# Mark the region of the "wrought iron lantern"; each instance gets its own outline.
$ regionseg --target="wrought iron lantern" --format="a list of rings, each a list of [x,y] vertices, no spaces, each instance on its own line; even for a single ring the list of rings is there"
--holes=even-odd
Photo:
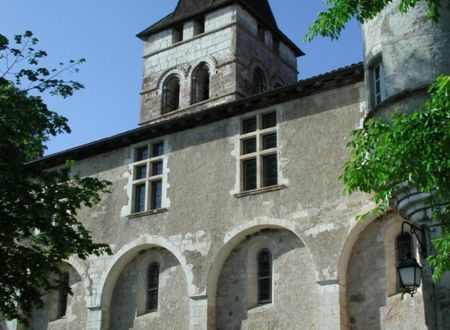
[[[406,251],[408,251],[403,260],[398,261],[397,269],[401,285],[405,290],[405,291],[413,296],[417,291],[421,284],[422,274],[422,268],[417,261],[411,254],[411,234],[413,234],[416,238],[419,246],[419,250],[422,256],[426,257],[426,246],[425,231],[429,229],[424,226],[420,228],[405,221],[402,225],[402,230],[399,243],[404,246]],[[409,226],[409,235],[405,230],[405,225]]]

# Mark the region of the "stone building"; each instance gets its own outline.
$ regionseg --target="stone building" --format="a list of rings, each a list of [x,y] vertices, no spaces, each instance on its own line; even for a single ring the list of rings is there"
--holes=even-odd
[[[439,25],[425,19],[425,7],[421,4],[406,15],[398,13],[396,1],[363,28],[365,53],[363,62],[297,82],[297,57],[305,55],[278,27],[267,0],[180,0],[174,12],[137,35],[145,44],[140,127],[118,135],[45,157],[38,161],[49,168],[59,168],[67,158],[77,160],[72,173],[112,181],[111,191],[94,209],[82,209],[79,217],[97,241],[110,243],[114,255],[88,258],[85,262],[72,257],[63,266],[75,295],[67,297],[56,292],[45,297],[45,308],[34,313],[31,329],[427,329],[450,329],[450,299],[448,279],[433,285],[425,272],[422,286],[412,298],[401,289],[395,264],[404,252],[397,245],[403,219],[393,210],[379,218],[356,223],[355,217],[373,208],[364,194],[342,195],[343,186],[337,179],[348,156],[346,145],[355,129],[369,116],[382,115],[396,107],[409,111],[424,98],[426,88],[439,73],[448,73],[450,66],[450,19],[444,16]]]

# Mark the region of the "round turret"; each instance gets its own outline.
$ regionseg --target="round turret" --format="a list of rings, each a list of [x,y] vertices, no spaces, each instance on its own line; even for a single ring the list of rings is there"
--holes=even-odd
[[[420,1],[416,7],[411,9],[405,15],[399,11],[400,0],[394,0],[376,17],[363,25],[364,50],[367,103],[371,114],[383,115],[395,109],[406,112],[414,110],[416,106],[422,102],[426,94],[426,89],[435,79],[440,74],[450,74],[450,10],[441,10],[441,17],[438,23],[434,23],[428,19],[426,15],[427,7],[424,1]]]

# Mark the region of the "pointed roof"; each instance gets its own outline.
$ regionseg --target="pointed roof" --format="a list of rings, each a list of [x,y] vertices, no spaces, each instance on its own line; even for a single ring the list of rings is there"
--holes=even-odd
[[[136,35],[141,39],[143,39],[149,35],[159,32],[164,29],[171,27],[180,23],[183,21],[200,16],[217,9],[234,3],[238,3],[259,19],[261,23],[265,25],[296,52],[297,56],[305,55],[278,27],[268,0],[179,0],[177,5],[174,11],[162,19]]]

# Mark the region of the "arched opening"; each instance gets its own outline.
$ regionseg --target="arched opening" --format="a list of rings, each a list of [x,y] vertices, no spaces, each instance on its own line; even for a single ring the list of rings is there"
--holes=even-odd
[[[264,73],[261,68],[257,67],[254,69],[253,76],[253,94],[258,94],[264,92],[267,88],[267,84],[266,79]]]
[[[176,75],[171,75],[164,81],[163,86],[162,109],[162,113],[168,113],[176,110],[179,108],[180,96],[180,78]]]
[[[215,329],[252,328],[274,328],[293,329],[297,327],[300,319],[304,328],[314,328],[318,317],[316,307],[318,303],[317,299],[315,271],[310,253],[302,241],[290,230],[282,227],[270,225],[260,225],[239,231],[234,235],[225,235],[230,238],[215,257],[208,279],[208,328]],[[293,309],[293,304],[299,308]],[[291,271],[294,266],[296,272]]]
[[[68,263],[63,263],[60,267],[61,272],[57,281],[71,288],[72,295],[63,290],[57,290],[48,292],[42,296],[44,305],[39,309],[34,310],[29,321],[29,327],[19,323],[18,329],[30,329],[41,330],[54,328],[54,324],[58,324],[58,328],[71,329],[81,329],[85,328],[87,320],[87,312],[85,300],[85,289],[83,281],[77,270]]]
[[[150,236],[142,236],[119,250],[112,259],[100,282],[99,288],[102,316],[101,329],[115,329],[184,328],[189,322],[189,298],[188,279],[192,279],[192,273],[187,269],[183,255],[169,242],[162,238]]]
[[[204,101],[209,99],[210,95],[210,70],[208,65],[203,62],[198,65],[194,70],[192,76],[192,92],[191,103],[193,104]]]

